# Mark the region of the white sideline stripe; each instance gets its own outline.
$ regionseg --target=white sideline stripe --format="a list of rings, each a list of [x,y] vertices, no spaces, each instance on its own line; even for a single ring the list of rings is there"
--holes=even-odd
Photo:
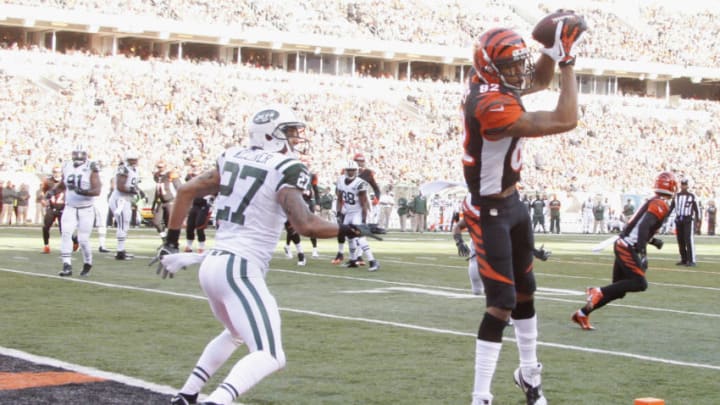
[[[91,376],[119,382],[127,385],[145,389],[170,396],[179,392],[179,389],[169,386],[156,384],[132,377],[66,362],[58,359],[42,356],[32,354],[18,350],[0,346],[0,354],[24,360],[38,364],[42,364],[69,370]],[[198,400],[205,400],[208,396],[200,394]],[[239,401],[232,404],[243,405]]]
[[[596,353],[636,359],[658,363],[715,370],[720,370],[720,365],[716,365],[681,361],[637,354],[576,346],[557,343],[539,341],[537,345],[582,352]],[[476,333],[470,333],[403,323],[366,318],[337,315],[299,309],[281,307],[280,310],[294,313],[317,316],[325,318],[351,321],[398,327],[415,330],[458,336],[468,336],[475,337]],[[110,288],[122,289],[191,298],[206,301],[205,297],[192,294],[177,293],[169,291],[128,286],[84,280],[62,278],[52,275],[40,274],[4,268],[0,268],[0,271],[15,273],[25,275],[51,278],[60,281],[70,281],[98,285]],[[503,337],[504,340],[515,342],[515,338]],[[720,316],[712,314],[705,314],[705,316]],[[311,273],[295,272],[303,274],[314,275]],[[397,282],[387,282],[394,284],[402,284]],[[560,301],[571,301],[569,300],[556,299]],[[637,307],[645,310],[649,308]],[[289,272],[295,271],[283,270]]]
[[[132,386],[150,390],[159,393],[171,395],[177,394],[178,390],[172,387],[163,385],[159,385],[135,378],[115,373],[100,370],[75,364],[44,356],[39,356],[18,350],[0,346],[0,354],[17,358],[38,364],[42,364],[69,370],[91,376],[119,382]]]

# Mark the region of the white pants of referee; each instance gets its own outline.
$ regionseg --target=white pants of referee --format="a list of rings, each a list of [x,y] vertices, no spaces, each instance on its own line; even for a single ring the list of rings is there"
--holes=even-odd
[[[225,341],[244,342],[248,347],[249,353],[235,364],[223,382],[208,398],[207,402],[228,403],[248,390],[268,375],[285,367],[286,359],[282,344],[280,313],[275,299],[268,289],[265,280],[265,271],[261,266],[240,256],[220,250],[212,250],[202,262],[198,275],[200,284],[207,297],[213,314],[224,326],[225,330],[208,344],[197,366],[210,376],[228,359],[237,346],[230,344],[221,345],[217,342]]]
[[[73,246],[72,235],[77,229],[77,237],[83,257],[83,263],[92,264],[92,250],[90,246],[89,239],[95,218],[95,211],[93,205],[83,207],[74,207],[66,206],[63,211],[61,218],[62,229],[61,236],[61,251],[60,255],[63,263],[71,264]]]

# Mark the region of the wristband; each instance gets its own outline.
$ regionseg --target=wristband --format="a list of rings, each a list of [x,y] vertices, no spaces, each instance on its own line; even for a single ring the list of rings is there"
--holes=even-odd
[[[167,230],[166,243],[169,245],[175,248],[179,247],[179,242],[180,230],[178,229],[169,229]]]

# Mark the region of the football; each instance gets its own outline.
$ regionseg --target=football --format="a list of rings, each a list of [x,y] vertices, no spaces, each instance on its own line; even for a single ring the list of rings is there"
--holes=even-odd
[[[532,33],[533,38],[547,48],[554,46],[556,26],[559,22],[564,20],[569,24],[585,24],[584,18],[576,14],[571,10],[560,9],[543,17],[534,27]]]

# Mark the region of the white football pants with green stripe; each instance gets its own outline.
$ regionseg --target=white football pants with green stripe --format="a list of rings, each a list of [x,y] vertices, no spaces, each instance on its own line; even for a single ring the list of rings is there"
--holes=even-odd
[[[227,329],[220,335],[229,333],[235,341],[241,340],[248,346],[249,354],[238,361],[221,385],[208,397],[207,401],[224,404],[229,403],[270,374],[284,367],[286,362],[281,336],[281,319],[276,301],[267,288],[263,268],[237,255],[223,251],[213,250],[203,261],[199,270],[199,278],[200,284],[206,295],[214,315]],[[231,353],[217,353],[217,355],[229,357]]]

